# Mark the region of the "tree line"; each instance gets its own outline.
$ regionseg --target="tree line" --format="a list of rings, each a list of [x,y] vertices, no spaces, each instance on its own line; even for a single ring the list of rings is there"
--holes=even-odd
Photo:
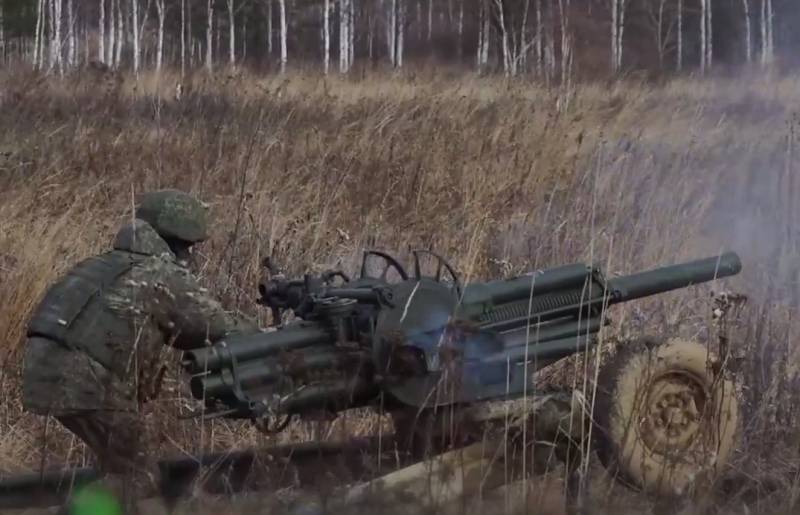
[[[796,0],[0,0],[0,62],[6,67],[22,61],[48,73],[62,73],[95,62],[114,69],[128,68],[137,73],[144,68],[160,70],[167,64],[185,71],[201,68],[211,71],[221,66],[275,66],[283,72],[290,63],[319,66],[326,72],[348,73],[357,61],[401,68],[410,59],[436,59],[510,76],[529,74],[551,81],[569,81],[580,65],[599,64],[613,75],[643,67],[672,73],[690,69],[705,73],[720,63],[757,63],[767,67],[779,57],[791,58],[800,42],[792,27],[800,18]]]

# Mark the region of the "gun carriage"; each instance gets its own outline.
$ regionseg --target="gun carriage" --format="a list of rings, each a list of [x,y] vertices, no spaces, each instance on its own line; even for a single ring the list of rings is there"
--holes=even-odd
[[[323,413],[332,416],[350,409],[371,406],[392,413],[399,435],[413,455],[423,444],[430,451],[431,435],[421,435],[412,422],[448,413],[475,414],[475,407],[536,398],[533,379],[537,371],[566,357],[595,348],[600,330],[611,322],[606,310],[614,305],[734,275],[742,269],[738,255],[730,253],[621,277],[607,278],[598,266],[574,264],[536,271],[509,279],[463,284],[453,267],[442,257],[428,251],[414,251],[411,274],[390,254],[366,251],[358,278],[351,278],[339,270],[287,281],[282,275],[268,277],[259,284],[259,303],[270,309],[277,326],[263,333],[230,335],[208,347],[186,352],[182,363],[190,376],[192,395],[204,403],[203,416],[251,420],[267,432],[282,431],[293,417]],[[620,349],[593,382],[594,408],[583,403],[582,421],[590,421],[591,432],[582,424],[578,440],[591,434],[603,463],[631,485],[666,496],[683,492],[702,477],[713,478],[732,450],[738,423],[738,408],[733,385],[705,345],[662,338],[642,340]],[[468,444],[469,437],[449,437],[447,445]],[[280,323],[289,309],[295,320]]]

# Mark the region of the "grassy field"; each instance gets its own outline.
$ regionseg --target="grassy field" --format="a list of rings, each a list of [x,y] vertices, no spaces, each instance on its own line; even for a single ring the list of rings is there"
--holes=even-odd
[[[253,303],[261,258],[271,254],[293,274],[337,265],[353,273],[363,248],[379,248],[406,256],[411,248],[432,248],[450,258],[467,280],[493,278],[575,261],[597,261],[614,275],[733,250],[743,256],[744,272],[723,286],[750,296],[730,335],[737,375],[742,379],[745,428],[731,476],[747,479],[717,496],[720,512],[742,511],[780,513],[791,508],[800,488],[795,476],[800,459],[800,428],[797,405],[798,375],[797,316],[800,233],[794,223],[800,216],[797,140],[800,77],[676,80],[657,86],[629,82],[583,85],[570,92],[549,91],[523,81],[451,76],[431,70],[406,75],[368,74],[352,79],[299,74],[282,77],[255,77],[239,73],[189,77],[177,99],[174,76],[113,77],[91,72],[57,81],[24,72],[0,71],[0,332],[5,338],[0,347],[0,473],[86,461],[86,450],[54,424],[22,412],[18,402],[21,347],[28,314],[50,282],[79,259],[106,248],[118,226],[130,218],[134,195],[164,186],[190,190],[210,203],[215,222],[212,239],[201,247],[201,280],[230,307],[266,319]],[[612,334],[621,339],[641,332],[679,334],[717,345],[708,286],[615,308]],[[200,424],[173,419],[189,404],[174,373],[163,397],[149,408],[155,453],[198,452],[267,442],[256,430],[222,422]],[[329,427],[329,433],[370,433],[381,419],[357,416]],[[574,361],[547,376],[568,385],[581,377],[583,363]],[[281,438],[311,438],[310,425],[299,424]],[[781,495],[759,493],[762,482],[781,485]],[[613,512],[613,495],[603,497]]]

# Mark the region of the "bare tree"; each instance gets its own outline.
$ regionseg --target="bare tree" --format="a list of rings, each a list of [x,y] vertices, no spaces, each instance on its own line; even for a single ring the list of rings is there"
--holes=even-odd
[[[273,0],[266,0],[266,8],[267,30],[267,51],[270,56],[273,52]]]
[[[506,25],[503,1],[501,0],[493,0],[493,5],[495,9],[500,35],[504,74],[508,76],[512,74],[513,59],[511,47],[509,40],[509,27]]]
[[[396,58],[396,67],[400,68],[403,66],[405,29],[407,12],[407,0],[397,0],[397,3],[399,10],[397,18],[398,25],[396,35],[397,33],[397,42],[395,46]]]
[[[700,65],[701,73],[704,73],[712,67],[713,53],[712,13],[711,0],[701,0],[701,56]]]
[[[206,37],[206,60],[205,64],[206,68],[210,73],[213,69],[213,46],[212,42],[213,38],[213,0],[207,0],[207,14]]]
[[[181,24],[180,28],[181,32],[180,39],[180,55],[181,77],[184,77],[185,73],[186,65],[186,0],[180,0],[181,16]]]
[[[114,59],[115,37],[116,32],[115,9],[115,0],[110,0],[109,2],[107,36],[107,43],[105,47],[106,53],[104,62],[110,66],[114,66]]]
[[[349,50],[348,47],[350,39],[349,36],[349,0],[339,0],[339,69],[340,73],[346,73],[348,69]]]
[[[52,43],[53,61],[52,65],[58,67],[59,73],[63,75],[64,70],[63,65],[63,50],[62,29],[63,19],[62,15],[63,9],[63,0],[53,0],[52,18],[53,28],[53,38]]]
[[[376,17],[374,14],[374,2],[367,3],[367,35],[368,57],[371,62],[374,58],[374,43],[375,35]]]
[[[387,48],[392,66],[396,68],[402,67],[403,61],[404,39],[406,12],[406,0],[390,0],[388,4],[389,11],[386,17],[386,30]]]
[[[76,22],[73,5],[73,0],[67,0],[67,42],[68,46],[67,53],[67,63],[69,67],[75,67],[77,64],[77,47],[76,26]]]
[[[324,0],[323,15],[323,49],[324,69],[324,73],[328,75],[330,63],[330,0]]]
[[[115,68],[119,67],[121,63],[121,58],[124,41],[124,27],[125,23],[121,4],[121,0],[115,0],[116,4],[116,11],[117,29],[115,53],[114,60]]]
[[[99,9],[98,32],[98,62],[105,62],[106,58],[105,49],[105,0],[99,0]]]
[[[672,44],[677,17],[671,16],[667,7],[668,0],[651,0],[648,4],[647,14],[648,20],[652,28],[659,59],[659,66],[663,71],[665,63],[665,57],[667,52]]]
[[[349,6],[349,28],[348,32],[349,38],[348,48],[349,52],[348,61],[348,68],[352,67],[354,60],[355,38],[355,0],[348,0]]]
[[[235,21],[234,0],[226,0],[228,14],[229,36],[229,64],[231,67],[235,66]]]
[[[156,55],[156,70],[160,72],[163,60],[164,36],[165,12],[165,0],[155,0],[158,20],[157,46]]]
[[[676,57],[677,61],[676,66],[677,71],[682,71],[683,65],[683,0],[678,0],[677,15],[677,24],[678,28],[677,35],[677,46]]]
[[[481,2],[479,13],[479,27],[478,34],[477,57],[477,67],[479,72],[484,70],[484,69],[488,63],[490,36],[490,14],[485,3]]]
[[[46,9],[44,0],[38,0],[37,5],[37,18],[35,32],[34,51],[33,64],[35,69],[40,69],[41,64],[40,59],[43,60],[43,45],[44,41],[43,32],[44,25],[43,21],[45,16]]]
[[[133,67],[134,75],[138,73],[140,65],[140,44],[139,21],[139,0],[131,0],[132,14],[131,18],[133,47]]]
[[[536,0],[536,29],[535,42],[536,64],[536,72],[538,76],[541,76],[542,72],[544,53],[543,52],[543,44],[544,30],[542,12],[542,0]]]
[[[752,35],[751,20],[750,7],[749,0],[742,0],[744,13],[745,27],[745,47],[746,61],[748,64],[752,62]]]
[[[280,33],[281,49],[281,73],[285,73],[287,61],[287,27],[286,4],[286,0],[279,0],[280,16],[280,21],[281,29]]]
[[[561,84],[565,89],[569,88],[570,84],[573,54],[572,52],[571,33],[569,25],[569,16],[570,0],[559,0],[559,8],[561,24]]]
[[[388,8],[389,12],[386,17],[387,21],[386,26],[386,33],[387,49],[391,65],[397,67],[396,55],[397,31],[397,0],[390,0]]]
[[[457,30],[458,38],[458,43],[457,50],[459,61],[460,61],[463,55],[463,43],[464,21],[464,4],[465,0],[459,0],[459,5],[458,26]]]
[[[5,26],[3,9],[3,5],[4,4],[0,3],[0,58],[5,58],[6,43],[5,42]]]
[[[432,38],[433,13],[433,0],[428,0],[427,26],[427,40],[430,42]]]
[[[711,68],[713,64],[713,11],[711,3],[711,0],[706,0],[706,9],[707,13],[706,20],[707,25],[706,32],[707,43],[706,44],[706,53],[707,51],[706,62],[708,68]]]
[[[621,70],[622,66],[623,47],[625,23],[625,17],[627,0],[612,0],[612,72],[617,73]]]
[[[774,46],[773,31],[773,23],[772,0],[762,0],[761,5],[761,15],[760,19],[761,35],[761,65],[769,65],[774,59],[773,50]]]

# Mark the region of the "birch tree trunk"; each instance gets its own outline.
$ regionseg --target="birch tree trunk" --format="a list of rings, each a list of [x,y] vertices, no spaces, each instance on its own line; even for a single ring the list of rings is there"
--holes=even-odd
[[[707,8],[707,14],[706,19],[707,23],[706,34],[707,40],[706,49],[707,53],[706,62],[707,68],[710,69],[713,65],[713,11],[711,3],[711,0],[706,0]]]
[[[5,26],[3,9],[3,5],[4,4],[0,3],[0,59],[4,61],[5,60],[6,50],[5,33],[4,28]]]
[[[279,0],[281,33],[280,34],[281,44],[281,73],[285,73],[287,61],[287,28],[286,5],[286,0]]]
[[[267,28],[267,50],[269,55],[272,55],[273,51],[273,5],[272,0],[267,0],[266,4]]]
[[[678,72],[682,71],[683,65],[683,0],[678,0],[677,11],[677,33],[676,68]]]
[[[571,75],[572,51],[572,47],[570,39],[569,18],[570,0],[559,0],[559,4],[561,24],[561,85],[565,88],[569,88]]]
[[[371,63],[374,59],[373,46],[374,44],[375,28],[374,3],[369,5],[370,6],[367,12],[367,18],[368,32],[367,36],[368,42],[368,58]]]
[[[324,0],[323,15],[323,49],[324,69],[324,73],[328,75],[330,62],[330,0]]]
[[[706,33],[708,25],[707,16],[708,18],[707,0],[701,0],[701,23],[700,27],[701,33],[701,52],[700,67],[701,73],[705,73],[707,68],[707,33]]]
[[[214,54],[218,59],[221,54],[220,52],[221,38],[221,24],[218,18],[217,22],[214,28],[214,51],[213,49]]]
[[[181,23],[180,28],[181,32],[180,41],[180,57],[181,75],[182,79],[185,75],[186,61],[186,0],[180,0],[181,4]]]
[[[656,43],[658,51],[659,63],[659,69],[664,70],[664,61],[666,48],[665,46],[664,23],[664,15],[666,0],[659,0],[657,14],[655,15],[656,21]]]
[[[116,11],[117,29],[115,53],[115,68],[120,68],[122,51],[124,44],[124,35],[125,37],[124,27],[125,23],[123,15],[123,10],[121,4],[121,0],[115,0],[116,4]]]
[[[98,32],[98,61],[102,63],[106,61],[105,44],[105,0],[99,0],[99,9]]]
[[[234,68],[235,65],[235,21],[234,4],[234,0],[226,0],[228,12],[229,34],[229,65]]]
[[[516,67],[523,72],[527,69],[527,57],[529,48],[528,37],[528,22],[530,6],[530,0],[525,0],[523,15],[520,31],[519,45],[516,51],[517,59],[519,61]]]
[[[774,24],[773,22],[774,18],[772,4],[772,0],[766,0],[767,7],[766,8],[766,31],[767,63],[772,63],[774,59],[774,30],[773,32]]]
[[[624,46],[625,15],[626,13],[627,0],[618,0],[620,10],[618,18],[619,18],[619,27],[617,33],[618,38],[617,47],[618,50],[617,57],[616,71],[620,71],[622,68],[622,61]]]
[[[53,17],[54,24],[53,47],[55,64],[58,68],[59,74],[63,75],[64,71],[63,64],[63,48],[62,31],[63,19],[62,15],[63,7],[63,0],[54,0]]]
[[[192,24],[192,0],[184,0],[186,19],[186,48],[188,56],[187,57],[187,66],[191,68],[195,66],[196,61],[195,58],[199,53],[196,54],[195,46],[196,37],[195,39]]]
[[[348,33],[349,37],[348,50],[349,51],[348,58],[348,70],[352,68],[354,61],[355,35],[355,0],[348,0],[349,6],[349,14]]]
[[[495,9],[496,9],[501,39],[504,75],[506,76],[510,76],[512,72],[512,58],[510,48],[508,29],[506,25],[502,0],[493,0]]]
[[[206,54],[205,65],[208,72],[213,72],[213,0],[207,0],[207,16],[206,39]]]
[[[43,42],[42,32],[44,13],[45,13],[44,0],[38,0],[37,5],[37,17],[35,31],[34,51],[33,60],[33,65],[36,70],[40,70],[40,58],[42,54],[40,47]]]
[[[769,65],[773,60],[774,56],[773,52],[774,46],[772,0],[762,0],[761,7],[760,25],[761,39],[761,64],[764,66]]]
[[[387,43],[390,62],[394,68],[397,66],[396,52],[397,32],[397,0],[390,0],[390,12],[388,17],[387,32]]]
[[[752,33],[751,24],[750,7],[749,0],[742,0],[744,12],[745,24],[745,47],[746,61],[748,64],[752,62]]]
[[[476,63],[476,69],[480,72],[482,64],[482,58],[483,34],[483,26],[484,8],[482,3],[478,13],[478,42],[477,47],[475,65]]]
[[[74,68],[77,64],[77,50],[76,27],[76,23],[73,6],[73,0],[67,0],[67,21],[68,25],[67,30],[68,50],[67,53],[67,63],[69,67]]]
[[[479,39],[477,50],[477,65],[479,72],[483,71],[488,62],[490,34],[490,14],[484,2],[481,2],[481,7],[479,13],[479,29],[478,33]]]
[[[416,5],[416,20],[415,25],[417,28],[417,32],[416,36],[418,41],[422,41],[423,28],[422,5],[422,0],[417,0]]]
[[[618,38],[617,33],[619,29],[619,0],[612,0],[611,4],[612,8],[611,38],[612,42],[611,47],[611,65],[612,71],[615,75],[618,71],[617,62],[618,64],[618,55],[619,51],[617,46],[619,41]]]
[[[346,73],[346,60],[348,53],[346,46],[349,40],[347,34],[347,15],[348,11],[347,4],[347,0],[339,0],[339,73]]]
[[[48,4],[47,9],[48,11],[47,16],[48,28],[47,32],[48,52],[48,73],[52,72],[56,65],[56,30],[54,21],[56,13],[55,8],[55,4],[56,0],[47,0]]]
[[[535,46],[536,58],[536,74],[541,77],[542,73],[543,59],[543,24],[541,0],[536,0],[536,42]]]
[[[457,41],[458,45],[457,48],[457,52],[459,63],[462,59],[463,55],[463,38],[464,16],[464,0],[459,0],[459,6],[458,23],[457,32],[458,36]]]
[[[433,0],[428,0],[428,4],[427,27],[427,40],[430,42],[432,39],[432,34],[433,12]]]
[[[545,40],[545,70],[546,84],[549,86],[554,78],[556,70],[555,36],[554,32],[556,24],[554,20],[554,9],[551,3],[547,10],[547,21],[545,24],[545,31],[546,35]]]
[[[86,21],[83,28],[84,40],[84,65],[87,67],[91,59],[90,34],[89,25]]]
[[[139,0],[131,0],[132,14],[131,20],[132,26],[133,48],[133,68],[134,74],[138,74],[140,63],[140,49],[139,26],[138,20],[139,20],[138,10],[139,4]]]
[[[164,34],[165,14],[165,0],[156,0],[156,5],[158,20],[157,48],[156,55],[156,71],[160,72],[162,67],[163,57]]]
[[[395,47],[396,53],[396,65],[399,69],[403,66],[404,42],[407,8],[407,0],[397,0],[399,11],[397,18],[398,22],[397,32],[397,42]]]
[[[113,67],[114,61],[114,47],[116,27],[115,16],[114,1],[110,0],[108,6],[107,42],[105,48],[104,62],[108,65]]]

